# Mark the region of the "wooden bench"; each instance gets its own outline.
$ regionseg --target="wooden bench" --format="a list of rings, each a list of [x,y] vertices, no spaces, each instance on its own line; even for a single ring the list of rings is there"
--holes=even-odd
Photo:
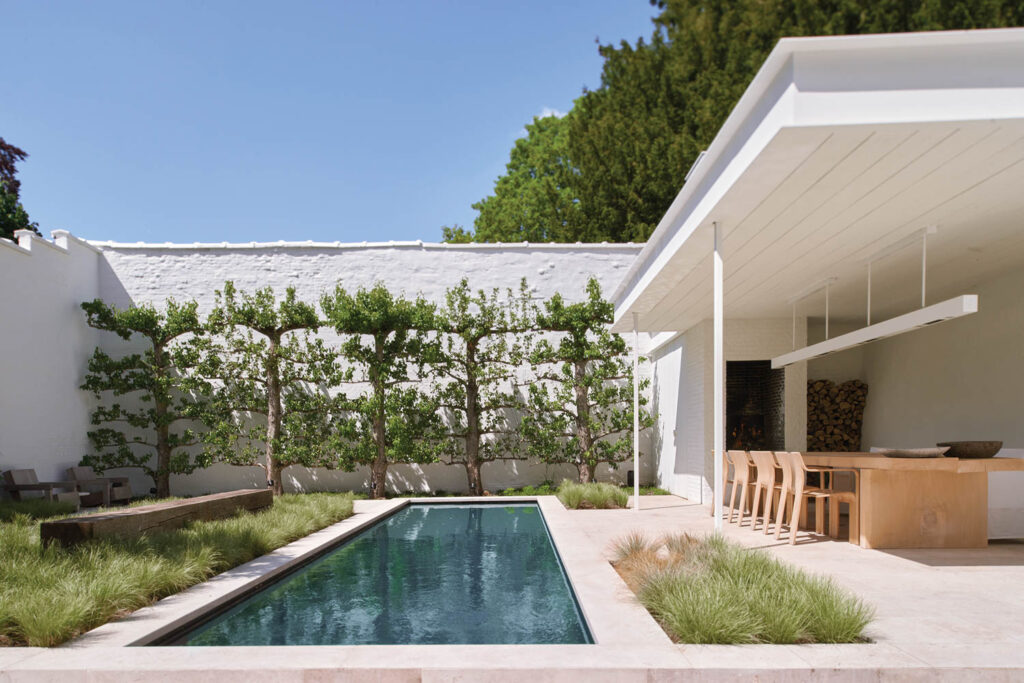
[[[44,546],[54,542],[64,546],[71,546],[94,538],[111,537],[132,537],[148,532],[159,532],[177,529],[192,521],[207,521],[231,517],[240,509],[252,512],[270,507],[273,503],[273,492],[269,489],[257,490],[238,490],[108,512],[104,512],[41,523],[41,539]]]

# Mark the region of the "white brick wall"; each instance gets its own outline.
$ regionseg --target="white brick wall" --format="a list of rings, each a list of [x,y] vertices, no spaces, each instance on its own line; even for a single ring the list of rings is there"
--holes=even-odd
[[[293,285],[303,299],[314,302],[339,283],[350,290],[380,281],[393,290],[441,302],[446,289],[466,276],[474,288],[516,287],[525,276],[537,297],[546,298],[558,290],[569,299],[581,299],[587,278],[597,276],[607,295],[616,285],[641,247],[615,244],[597,245],[447,245],[416,243],[337,244],[291,243],[226,245],[202,245],[85,243],[65,233],[59,233],[57,244],[26,235],[19,246],[0,239],[0,383],[0,470],[33,466],[42,479],[63,478],[63,470],[88,452],[87,433],[93,398],[79,389],[88,357],[98,343],[114,354],[130,348],[115,336],[88,329],[78,304],[98,296],[119,306],[148,302],[159,305],[170,295],[180,300],[196,299],[205,313],[213,306],[214,292],[229,278],[245,290],[270,285],[280,292]],[[175,494],[194,494],[257,485],[266,479],[261,469],[220,466],[171,480]],[[390,486],[395,489],[463,490],[466,480],[461,466],[392,467]],[[497,488],[575,475],[574,470],[520,462],[486,464],[484,474],[487,485]],[[286,486],[299,490],[363,487],[367,479],[365,472],[345,473],[292,467],[286,473]],[[137,470],[124,470],[137,490],[146,490],[150,484]],[[629,464],[613,475],[603,467],[598,476],[624,479]],[[644,470],[642,481],[653,477]]]

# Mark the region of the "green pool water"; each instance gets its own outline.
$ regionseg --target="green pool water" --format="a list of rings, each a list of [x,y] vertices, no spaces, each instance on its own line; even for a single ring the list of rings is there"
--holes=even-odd
[[[351,540],[251,596],[179,638],[175,644],[202,646],[227,645],[431,644],[493,643],[575,644],[592,642],[537,504],[413,504],[368,528]]]

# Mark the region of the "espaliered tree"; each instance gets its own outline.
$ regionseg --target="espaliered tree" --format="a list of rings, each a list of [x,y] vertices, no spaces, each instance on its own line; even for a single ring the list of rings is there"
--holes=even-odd
[[[81,463],[101,470],[125,467],[139,467],[154,481],[156,496],[170,496],[169,478],[172,473],[189,473],[210,463],[202,452],[192,454],[189,450],[200,442],[196,433],[186,425],[204,410],[209,388],[208,382],[182,371],[197,362],[197,339],[203,332],[195,301],[179,304],[170,298],[162,311],[148,304],[120,310],[97,299],[81,304],[90,327],[114,333],[126,341],[138,336],[146,341],[144,351],[114,358],[98,347],[88,362],[88,372],[81,388],[93,393],[102,403],[92,412],[92,423],[99,427],[87,433],[95,452],[84,456]]]
[[[568,463],[576,466],[581,484],[593,481],[598,464],[606,463],[614,467],[631,457],[633,420],[632,369],[627,359],[627,347],[623,338],[609,330],[613,317],[613,305],[602,298],[599,283],[592,277],[586,286],[587,300],[576,303],[566,303],[559,293],[551,297],[537,314],[536,328],[558,338],[542,337],[534,346],[529,355],[535,380],[528,385],[528,408],[520,425],[530,454],[550,464]],[[643,407],[647,402],[641,391],[640,427],[646,428],[654,424],[651,416]]]
[[[380,283],[370,289],[361,288],[352,295],[338,285],[334,293],[323,297],[321,304],[327,319],[337,332],[348,337],[341,346],[341,353],[355,372],[344,381],[364,386],[364,390],[356,396],[339,395],[345,415],[339,422],[339,434],[343,443],[343,465],[350,470],[357,465],[368,465],[371,473],[370,486],[373,498],[385,497],[387,471],[390,464],[436,462],[441,448],[438,430],[440,423],[436,400],[418,387],[418,374],[424,364],[437,358],[437,344],[428,339],[428,331],[435,327],[434,307],[421,298],[411,301],[401,296],[394,296]]]
[[[283,299],[277,300],[271,287],[263,288],[251,294],[237,291],[231,280],[217,293],[217,305],[209,317],[208,328],[215,336],[207,347],[200,373],[215,383],[214,399],[205,415],[208,429],[203,438],[208,451],[218,460],[237,465],[257,465],[265,469],[268,484],[277,496],[283,492],[282,470],[291,465],[334,467],[338,465],[337,402],[329,392],[343,377],[336,352],[314,335],[322,323],[314,307],[297,299],[294,288],[288,288]]]
[[[523,408],[513,384],[524,354],[519,338],[530,326],[526,314],[530,295],[523,280],[518,294],[509,289],[503,302],[496,287],[488,294],[482,290],[473,293],[466,278],[446,292],[445,306],[437,314],[437,328],[441,335],[441,353],[430,369],[441,410],[445,417],[444,426],[443,453],[450,464],[462,464],[466,471],[469,490],[476,495],[483,495],[482,464],[500,459],[517,457],[518,453],[518,431],[509,417]]]

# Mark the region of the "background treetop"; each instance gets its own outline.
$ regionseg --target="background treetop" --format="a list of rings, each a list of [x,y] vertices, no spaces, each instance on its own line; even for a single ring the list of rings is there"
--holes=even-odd
[[[1024,25],[1024,3],[1009,0],[651,0],[659,10],[650,38],[598,47],[604,61],[599,88],[584,91],[565,118],[535,119],[512,149],[505,173],[497,179],[493,193],[472,206],[479,211],[472,233],[461,228],[444,230],[445,241],[513,242],[518,241],[646,241],[683,185],[685,175],[701,150],[706,149],[776,43],[785,37],[1008,27]]]

